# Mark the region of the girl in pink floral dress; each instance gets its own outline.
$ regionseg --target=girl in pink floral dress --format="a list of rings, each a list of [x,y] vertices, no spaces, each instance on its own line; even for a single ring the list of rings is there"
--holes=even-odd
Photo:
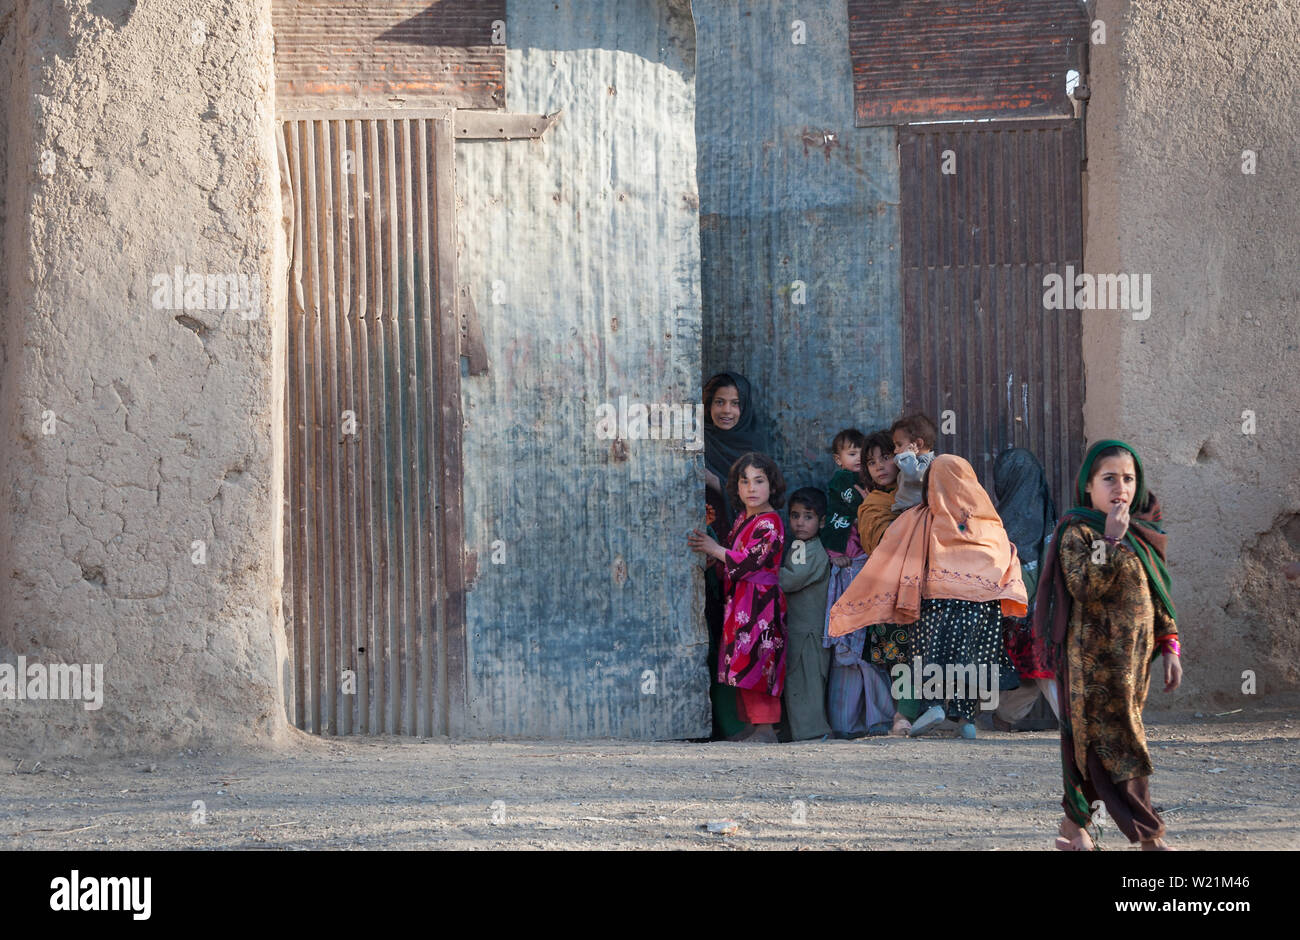
[[[784,504],[785,482],[775,463],[763,454],[749,453],[738,459],[729,472],[727,494],[738,514],[729,535],[730,551],[698,529],[687,538],[691,548],[714,558],[723,580],[726,604],[718,665],[718,681],[738,689],[738,713],[750,727],[734,740],[776,742],[773,725],[781,719],[780,697],[785,679],[786,603],[779,587],[779,571],[783,556],[784,528],[777,510]]]

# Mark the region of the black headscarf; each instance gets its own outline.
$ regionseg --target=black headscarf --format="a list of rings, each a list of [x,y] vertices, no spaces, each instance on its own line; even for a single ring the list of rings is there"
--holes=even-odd
[[[738,392],[741,414],[734,427],[726,430],[715,427],[711,417],[711,402],[704,401],[704,442],[705,464],[719,479],[724,488],[733,462],[748,452],[768,453],[767,439],[757,428],[757,416],[753,407],[750,385],[745,376],[732,372],[724,372],[713,375],[705,385],[706,390],[719,376],[728,379],[720,387],[734,385]]]
[[[1053,531],[1056,521],[1056,512],[1043,467],[1033,453],[1023,448],[1010,448],[999,454],[994,465],[994,487],[998,511],[1009,539],[1016,547],[1031,600],[1040,573],[1046,542]]]

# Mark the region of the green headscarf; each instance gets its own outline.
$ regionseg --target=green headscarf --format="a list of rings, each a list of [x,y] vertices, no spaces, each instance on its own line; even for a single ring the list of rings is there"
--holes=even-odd
[[[1107,515],[1091,507],[1085,488],[1091,477],[1095,462],[1102,451],[1112,447],[1122,448],[1132,456],[1136,472],[1137,486],[1134,498],[1130,505],[1131,519],[1124,540],[1139,558],[1148,576],[1150,584],[1171,618],[1176,619],[1175,609],[1170,596],[1171,578],[1164,560],[1167,536],[1161,522],[1161,512],[1157,501],[1148,493],[1142,464],[1137,452],[1129,445],[1119,440],[1110,439],[1097,442],[1089,449],[1078,474],[1076,485],[1076,505],[1064,515],[1058,528],[1058,545],[1060,531],[1071,517],[1084,522],[1104,533]]]

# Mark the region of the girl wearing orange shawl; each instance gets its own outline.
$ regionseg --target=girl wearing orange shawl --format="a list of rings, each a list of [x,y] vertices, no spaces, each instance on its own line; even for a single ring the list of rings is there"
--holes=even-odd
[[[1016,553],[991,502],[967,460],[946,454],[934,459],[927,475],[923,503],[901,514],[888,528],[863,569],[831,611],[830,635],[839,636],[875,624],[915,625],[908,630],[915,652],[926,667],[937,666],[953,676],[955,666],[969,677],[971,667],[995,684],[1002,651],[1001,616],[1026,616],[1027,598]],[[971,689],[948,688],[944,695],[962,721],[961,736],[973,739],[977,699]],[[946,711],[932,695],[933,705],[914,723],[912,734],[919,734],[943,719]],[[912,677],[914,687],[924,692],[918,675]]]

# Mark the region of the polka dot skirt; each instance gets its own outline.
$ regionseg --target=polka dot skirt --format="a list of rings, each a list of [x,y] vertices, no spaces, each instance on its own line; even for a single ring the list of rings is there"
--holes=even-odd
[[[979,671],[980,689],[998,684],[998,676],[1012,668],[1004,650],[1000,601],[979,602],[955,599],[923,599],[919,619],[912,632],[913,649],[926,667],[932,664],[986,667]],[[965,720],[973,720],[979,706],[978,689],[966,688],[967,698],[949,698],[949,714]],[[939,704],[938,700],[926,700],[927,705]],[[950,694],[955,690],[945,687],[945,692]],[[998,673],[994,673],[993,666],[998,666]]]

